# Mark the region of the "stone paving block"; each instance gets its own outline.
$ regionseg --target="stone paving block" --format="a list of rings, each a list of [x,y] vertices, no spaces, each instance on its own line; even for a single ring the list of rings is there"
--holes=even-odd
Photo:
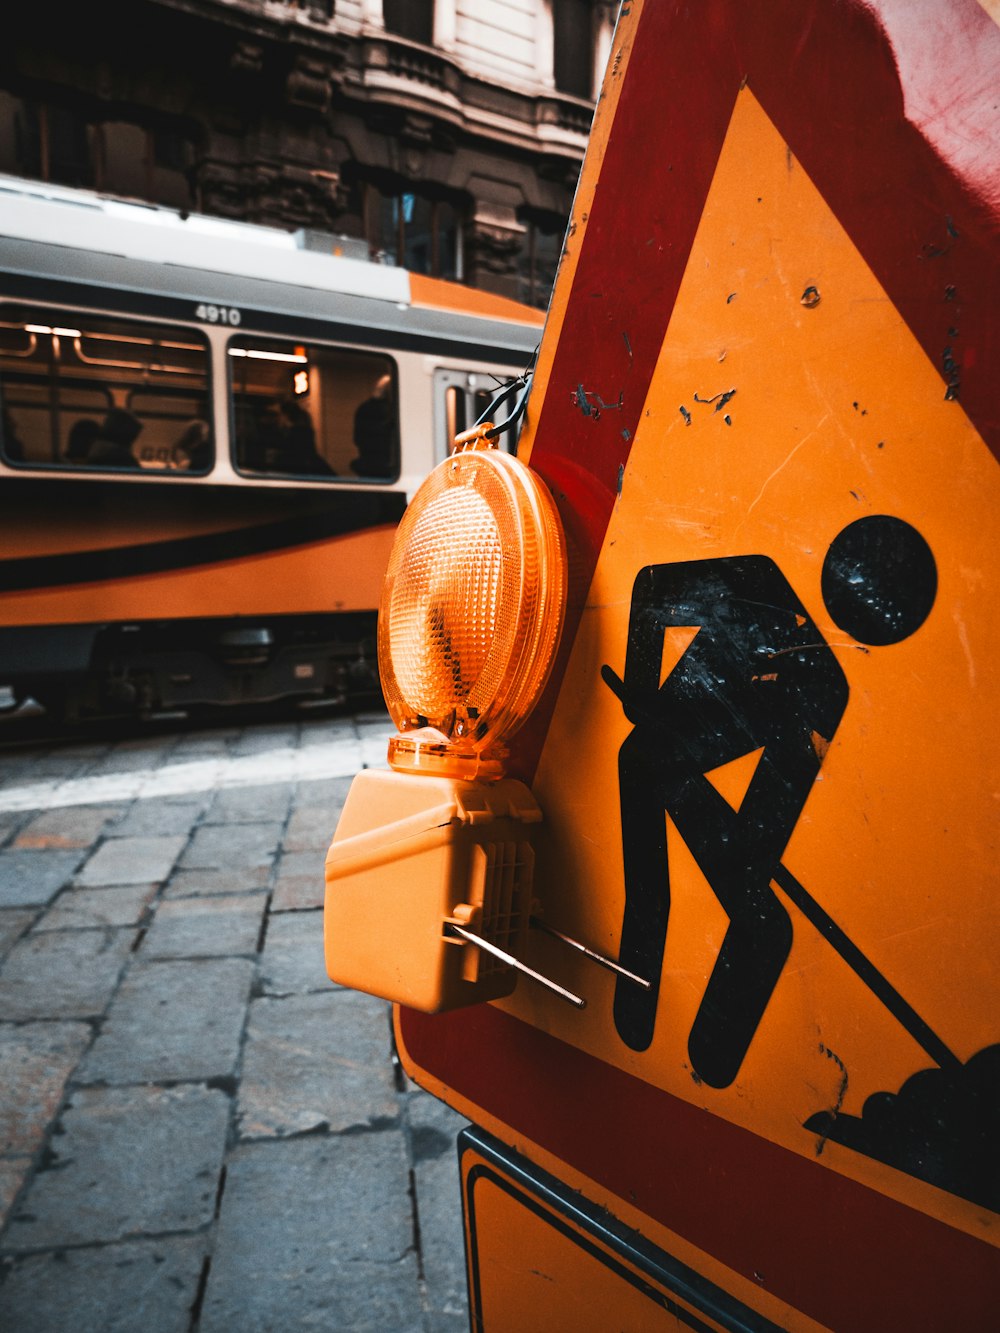
[[[0,846],[12,841],[15,834],[31,817],[30,812],[20,811],[5,811],[0,813]]]
[[[66,1083],[91,1039],[92,1031],[87,1023],[34,1023],[16,1027],[0,1023],[0,1155],[31,1155],[41,1146],[46,1129],[57,1113]]]
[[[466,1119],[426,1092],[415,1090],[406,1098],[421,1244],[422,1265],[431,1327],[437,1333],[467,1333],[469,1322],[460,1182],[457,1155],[457,1135],[468,1123]]]
[[[174,748],[172,738],[139,738],[116,744],[113,749],[90,763],[86,774],[93,777],[122,773],[130,773],[161,767]]]
[[[277,912],[304,910],[322,906],[325,894],[324,863],[326,853],[315,850],[306,852],[291,852],[283,854],[279,862],[274,885],[271,910]]]
[[[66,851],[12,850],[0,851],[0,908],[15,906],[33,906],[47,904],[71,878],[83,859],[84,853],[77,850]]]
[[[32,1333],[144,1333],[187,1333],[204,1257],[205,1241],[203,1237],[172,1237],[31,1256],[8,1262],[8,1270],[0,1290],[0,1327]]]
[[[421,1333],[424,1328],[410,1214],[407,1204],[407,1163],[399,1130],[329,1138],[308,1138],[288,1142],[246,1145],[235,1150],[230,1160],[215,1249],[202,1310],[200,1333],[275,1333],[279,1330],[313,1329],[357,1333]]]
[[[161,882],[167,879],[187,840],[186,834],[158,837],[133,837],[113,839],[104,842],[86,863],[76,879],[82,886],[95,886]]]
[[[138,799],[121,819],[105,830],[108,838],[188,835],[204,810],[204,802],[191,802],[189,797],[175,802],[167,802],[157,799]]]
[[[196,830],[180,861],[180,869],[200,869],[227,870],[269,867],[274,859],[282,832],[282,824],[274,822],[263,822],[255,824],[218,825],[203,825]]]
[[[155,1087],[78,1089],[60,1120],[64,1131],[51,1140],[54,1159],[51,1168],[38,1173],[11,1219],[3,1248],[14,1252],[111,1241],[153,1233],[193,1230],[206,1225],[212,1217],[226,1139],[229,1101],[222,1091],[191,1085],[167,1089]]]
[[[298,727],[293,725],[262,725],[258,724],[246,730],[230,742],[229,752],[233,755],[250,755],[269,752],[277,749],[296,748],[298,744]]]
[[[69,806],[46,811],[35,816],[23,827],[10,845],[15,848],[50,849],[88,848],[97,840],[107,825],[122,817],[125,807],[121,805],[99,805],[95,806]]]
[[[27,1178],[32,1166],[32,1158],[0,1159],[0,1230],[4,1225],[8,1215],[18,1193]],[[4,1328],[2,1303],[0,1305],[0,1328]],[[2,1282],[2,1269],[0,1269],[0,1282]],[[0,1295],[2,1295],[2,1286],[0,1286]]]
[[[230,870],[215,870],[207,869],[175,871],[163,894],[166,899],[254,892],[267,887],[271,874],[271,867],[269,863],[257,866],[237,868]]]
[[[158,883],[87,889],[75,886],[65,889],[35,925],[34,933],[56,930],[134,925],[139,923],[158,890]]]
[[[328,719],[316,719],[302,723],[298,748],[304,749],[319,745],[327,745],[334,742],[355,741],[357,736],[352,719],[347,717]]]
[[[206,824],[256,823],[266,821],[284,824],[295,788],[290,782],[264,785],[225,788],[217,792],[205,815]]]
[[[239,732],[235,730],[199,732],[181,737],[171,754],[171,762],[180,762],[198,758],[215,757],[224,757],[228,755],[230,742]]]
[[[35,757],[30,755],[20,756],[6,755],[0,773],[0,790],[23,785],[31,781],[30,775],[37,761]]]
[[[155,797],[157,803],[165,806],[175,804],[183,806],[197,806],[202,813],[210,805],[214,794],[212,789],[188,788],[177,792],[167,792]],[[146,797],[140,797],[141,800],[149,800],[154,798]]]
[[[133,1083],[158,1080],[191,1080],[230,1076],[235,1069],[253,972],[253,963],[242,958],[198,961],[137,963],[131,968],[115,998],[101,1032],[77,1076],[79,1082]]]
[[[21,772],[21,781],[26,783],[47,782],[55,780],[61,781],[79,776],[90,771],[94,759],[86,757],[70,755],[62,752],[45,755],[37,755]]]
[[[288,823],[282,842],[284,852],[318,851],[325,855],[333,836],[339,814],[339,809],[332,811],[326,804],[314,805],[302,805],[295,809]]]
[[[323,914],[321,909],[292,913],[270,914],[268,921],[264,947],[259,960],[258,981],[261,991],[266,995],[279,996],[317,991],[328,992],[335,988],[326,973],[323,942]]]
[[[22,938],[14,947],[0,969],[0,1014],[9,1021],[99,1016],[106,1007],[128,957],[136,932],[131,929],[98,930],[43,933]]]
[[[238,1103],[238,1123],[242,1138],[257,1138],[295,1134],[327,1126],[335,1131],[369,1125],[376,1126],[393,1121],[399,1112],[390,1059],[390,1035],[387,1004],[370,996],[344,990],[274,999],[261,998],[250,1005]]]
[[[157,908],[152,925],[141,946],[142,957],[180,958],[228,955],[255,955],[267,898],[266,893],[236,896],[180,899],[162,902]]]
[[[0,962],[5,957],[19,937],[24,933],[37,914],[35,909],[9,909],[0,909]]]

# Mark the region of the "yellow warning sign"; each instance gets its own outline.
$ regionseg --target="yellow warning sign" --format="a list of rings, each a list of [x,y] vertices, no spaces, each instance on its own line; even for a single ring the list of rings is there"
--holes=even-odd
[[[900,1171],[866,1144],[866,1102],[878,1095],[887,1114],[914,1075],[967,1065],[997,1040],[996,911],[988,883],[997,768],[989,721],[977,712],[982,664],[997,662],[1000,642],[979,575],[994,561],[997,465],[848,236],[748,88],[741,90],[624,473],[534,786],[549,829],[538,872],[550,921],[635,967],[655,970],[651,1000],[583,964],[568,982],[591,999],[584,1016],[565,1012],[525,987],[501,1007],[614,1066],[728,1120],[970,1231],[980,1229],[984,1212],[973,1202]],[[535,936],[532,965],[567,978],[566,960]]]

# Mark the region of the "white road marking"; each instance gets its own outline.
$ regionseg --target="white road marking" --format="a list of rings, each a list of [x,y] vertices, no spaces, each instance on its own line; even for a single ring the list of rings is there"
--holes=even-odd
[[[224,788],[257,786],[290,781],[312,781],[337,777],[351,777],[364,766],[383,766],[388,729],[384,736],[371,735],[362,740],[353,737],[300,748],[284,747],[251,755],[235,757],[222,757],[171,764],[140,770],[41,782],[0,790],[0,811],[21,811],[107,803],[172,796]]]

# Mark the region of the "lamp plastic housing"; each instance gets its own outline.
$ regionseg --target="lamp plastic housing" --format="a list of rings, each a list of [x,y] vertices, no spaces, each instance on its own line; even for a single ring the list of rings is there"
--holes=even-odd
[[[522,954],[531,910],[534,856],[530,832],[542,815],[529,790],[518,781],[468,782],[382,770],[363,770],[354,780],[326,860],[324,935],[326,968],[332,980],[430,1014],[508,995],[515,987],[518,972],[474,945],[448,934],[449,922],[467,928],[514,955]]]
[[[544,686],[557,648],[565,612],[567,579],[565,545],[556,509],[542,481],[524,464],[479,437],[437,467],[420,487],[401,521],[389,563],[379,608],[378,662],[385,701],[398,733],[389,745],[389,761],[396,769],[495,779],[502,773],[507,741],[526,718]]]

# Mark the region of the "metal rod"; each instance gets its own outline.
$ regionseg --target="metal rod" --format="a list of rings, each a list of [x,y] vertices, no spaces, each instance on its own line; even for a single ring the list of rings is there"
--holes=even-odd
[[[445,922],[446,930],[472,943],[536,981],[579,1009],[586,1008],[586,1000],[565,989],[532,969],[514,957],[480,936],[452,922]]]
[[[532,926],[560,940],[599,965],[648,991],[652,989],[652,983],[626,969],[617,962],[564,934],[533,915],[529,920]]]

